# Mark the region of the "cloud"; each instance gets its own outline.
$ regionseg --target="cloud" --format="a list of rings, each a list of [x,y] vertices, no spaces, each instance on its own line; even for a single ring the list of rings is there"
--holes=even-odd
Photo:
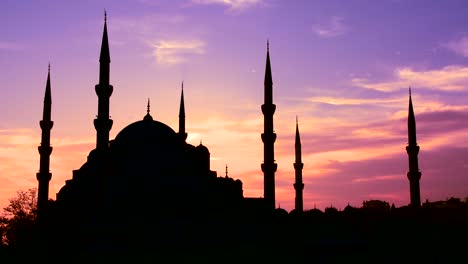
[[[363,200],[376,199],[386,200],[399,206],[409,203],[408,181],[406,177],[408,163],[405,147],[407,143],[407,134],[408,98],[406,93],[401,97],[393,97],[388,100],[376,98],[363,99],[362,103],[359,99],[342,97],[336,101],[327,97],[316,97],[311,101],[332,102],[333,109],[358,109],[356,115],[374,104],[387,104],[386,113],[379,120],[367,121],[343,118],[341,114],[337,116],[338,121],[325,124],[302,120],[301,125],[302,155],[304,165],[303,176],[305,184],[304,195],[304,205],[308,210],[316,205],[322,208],[331,204],[342,208],[349,202],[359,206]],[[433,200],[444,199],[447,195],[451,196],[464,197],[468,195],[464,189],[459,186],[466,184],[466,164],[463,153],[468,151],[467,145],[468,126],[467,122],[468,110],[466,106],[449,105],[437,101],[443,98],[436,98],[432,95],[427,96],[418,94],[414,99],[418,132],[418,142],[421,147],[419,159],[423,177],[421,181],[421,198]],[[282,186],[278,183],[277,190],[281,190],[285,193],[276,197],[282,206],[294,207],[287,203],[293,201],[294,194],[291,185],[294,180],[294,171],[291,165],[294,161],[294,134],[292,128],[289,133],[279,132],[275,152],[279,167],[283,169],[282,175],[289,179],[290,184]],[[391,113],[401,108],[403,114],[396,118]],[[305,194],[312,194],[324,200],[309,197]]]
[[[352,182],[357,183],[373,181],[388,180],[399,180],[403,177],[399,174],[395,175],[386,175],[378,176],[363,178],[356,178],[352,180]]]
[[[394,203],[399,206],[409,203],[409,189],[406,174],[408,170],[407,155],[402,148],[401,153],[383,158],[331,163],[329,165],[338,170],[318,178],[304,177],[306,189],[320,194],[324,188],[329,194],[339,198],[342,204],[346,201],[356,202],[372,198],[383,199]],[[466,164],[465,159],[468,148],[451,147],[447,146],[429,150],[422,145],[419,155],[419,163],[422,174],[421,183],[421,199],[439,200],[449,196],[464,197],[468,194],[465,187],[467,182],[466,173]],[[336,189],[336,184],[342,187]],[[307,207],[311,207],[310,202]]]
[[[307,174],[303,173],[306,192],[316,193],[320,196],[326,193],[334,201],[333,203],[339,207],[344,207],[347,201],[354,204],[361,204],[362,201],[370,199],[374,194],[384,195],[398,193],[402,194],[389,202],[397,202],[400,206],[402,203],[397,201],[406,196],[407,185],[406,172],[407,168],[406,153],[402,149],[399,154],[383,158],[367,159],[348,161],[337,161],[329,162],[326,166],[334,169],[324,173],[321,177],[311,177]],[[304,203],[306,208],[311,208],[313,204],[305,199]]]
[[[198,4],[219,4],[221,5],[228,6],[230,10],[241,10],[261,4],[265,1],[263,0],[192,0],[193,3]]]
[[[27,189],[37,186],[36,175],[35,175],[39,166],[39,155],[37,151],[37,147],[40,140],[37,133],[30,129],[14,129],[0,130],[0,184],[2,190],[0,193],[0,208],[4,208],[7,204],[9,198],[13,197],[17,191],[23,188]]]
[[[0,192],[0,209],[6,206],[9,198],[13,197],[18,190],[23,190],[37,186],[36,174],[39,168],[39,154],[37,148],[40,143],[41,132],[37,130],[22,128],[13,128],[11,129],[0,129],[0,186],[2,186],[2,192]],[[63,185],[66,179],[71,178],[71,168],[76,168],[82,165],[86,159],[87,153],[94,148],[94,137],[81,138],[61,137],[55,136],[51,138],[53,150],[50,159],[50,164],[52,175],[49,194],[51,198],[55,199],[55,194]]]
[[[433,90],[454,91],[460,91],[465,90],[468,85],[468,66],[452,65],[444,67],[441,69],[422,71],[415,70],[409,67],[397,68],[394,72],[394,79],[386,82],[374,82],[366,78],[355,78],[351,80],[352,84],[355,86],[385,92],[389,92],[396,91],[403,88],[405,89],[410,86],[424,88]]]
[[[15,50],[19,50],[23,49],[23,46],[20,45],[15,43],[10,42],[0,41],[0,50],[7,50],[11,51]]]
[[[403,102],[405,102],[409,99],[407,97],[393,98],[342,98],[334,97],[318,96],[314,96],[316,97],[311,97],[304,99],[309,102],[322,103],[333,105],[342,105],[346,106],[355,105],[391,105],[389,106],[403,105]]]
[[[318,37],[323,38],[329,38],[336,37],[342,35],[347,32],[347,28],[343,23],[343,18],[338,16],[332,16],[328,22],[324,24],[316,24],[312,25],[312,29],[313,31]]]
[[[199,55],[205,53],[204,47],[205,43],[199,40],[182,41],[172,40],[167,41],[163,40],[156,43],[150,44],[154,49],[153,54],[159,64],[172,65],[179,64],[183,63],[187,61],[189,56],[194,55]]]
[[[116,45],[120,46],[129,44],[130,45],[142,45],[142,49],[138,49],[151,57],[148,50],[152,50],[154,44],[156,40],[173,39],[178,39],[178,36],[183,36],[188,39],[198,39],[198,37],[193,35],[200,32],[193,32],[195,27],[187,27],[186,22],[187,17],[183,14],[170,12],[166,12],[162,13],[151,13],[136,17],[132,16],[123,16],[113,17],[111,21],[108,24],[108,29],[112,37],[110,40],[112,45]]]
[[[457,40],[452,41],[443,45],[443,46],[456,53],[464,57],[468,57],[468,36],[464,35],[466,36],[464,36]]]

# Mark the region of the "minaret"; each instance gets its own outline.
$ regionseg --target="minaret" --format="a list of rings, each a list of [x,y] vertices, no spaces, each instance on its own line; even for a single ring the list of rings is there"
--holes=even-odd
[[[297,116],[296,118],[296,125],[295,148],[295,161],[294,165],[295,173],[295,181],[294,185],[293,185],[296,192],[295,201],[295,210],[298,212],[303,212],[303,191],[304,185],[302,179],[302,173],[303,165],[301,157],[301,145]]]
[[[178,134],[183,141],[185,142],[186,138],[187,138],[187,134],[185,130],[185,113],[184,98],[183,87],[184,89],[183,83],[182,81],[182,87],[180,104],[179,117],[179,130]]]
[[[104,21],[104,29],[99,60],[100,64],[99,80],[99,84],[95,85],[95,90],[98,97],[98,114],[96,119],[94,119],[94,124],[97,134],[96,149],[100,150],[104,150],[108,148],[109,138],[109,132],[112,126],[113,122],[110,118],[109,113],[109,99],[113,91],[113,86],[109,84],[110,72],[110,57],[108,40],[107,31],[107,17],[105,12]]]
[[[50,132],[53,126],[53,121],[51,121],[51,103],[52,105],[51,96],[50,73],[50,64],[49,64],[44,101],[43,113],[43,117],[40,122],[40,126],[42,131],[41,144],[38,148],[40,156],[40,166],[39,171],[36,175],[38,182],[37,216],[39,222],[42,220],[44,216],[48,201],[49,189],[49,182],[51,178],[52,174],[50,172],[50,157],[52,150],[50,143]]]
[[[420,207],[421,204],[420,199],[420,191],[419,182],[421,177],[421,173],[418,166],[418,155],[420,148],[417,144],[416,137],[416,123],[413,108],[411,94],[411,88],[409,88],[409,102],[408,125],[408,145],[406,148],[409,160],[409,171],[407,174],[410,184],[410,205],[413,207]]]
[[[269,49],[269,42],[267,42],[267,51],[266,66],[264,84],[264,103],[261,107],[264,118],[264,133],[262,133],[261,137],[264,144],[264,160],[261,166],[261,168],[264,174],[264,197],[267,208],[273,210],[275,209],[275,173],[277,169],[277,165],[274,158],[274,143],[276,139],[276,135],[273,129],[273,117],[276,107],[273,103],[273,86],[270,62]]]

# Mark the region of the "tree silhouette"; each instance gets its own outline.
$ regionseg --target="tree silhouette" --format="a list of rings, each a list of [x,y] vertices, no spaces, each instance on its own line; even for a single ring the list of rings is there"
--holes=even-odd
[[[33,231],[37,213],[37,188],[32,188],[25,191],[21,190],[17,192],[17,196],[9,199],[9,205],[3,209],[4,211],[0,218],[0,226],[1,244],[13,248],[22,248],[31,244]]]

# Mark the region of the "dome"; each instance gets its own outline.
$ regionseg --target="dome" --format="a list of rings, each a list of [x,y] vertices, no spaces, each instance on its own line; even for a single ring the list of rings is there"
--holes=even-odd
[[[161,122],[148,118],[143,119],[145,120],[138,121],[129,125],[119,132],[115,139],[113,144],[118,145],[134,145],[140,143],[146,144],[163,143],[175,142],[177,139],[177,133],[171,128],[165,124]]]
[[[195,149],[201,153],[208,154],[209,154],[209,152],[208,148],[201,143],[200,142],[200,146],[199,144]]]

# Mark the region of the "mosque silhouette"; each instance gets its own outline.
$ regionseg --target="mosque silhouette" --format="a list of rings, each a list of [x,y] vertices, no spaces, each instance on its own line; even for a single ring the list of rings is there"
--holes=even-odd
[[[40,230],[37,237],[41,247],[68,252],[85,251],[94,252],[127,250],[131,248],[153,248],[161,243],[168,248],[198,245],[206,247],[220,247],[242,242],[248,235],[250,243],[262,242],[267,243],[272,236],[270,221],[285,213],[275,205],[275,173],[277,169],[274,153],[274,145],[276,138],[273,127],[273,118],[276,108],[273,102],[273,86],[268,43],[264,84],[264,102],[261,108],[264,118],[264,130],[261,136],[264,148],[264,155],[261,167],[264,177],[264,196],[260,198],[244,197],[242,181],[223,175],[219,175],[210,168],[210,151],[201,142],[197,147],[186,142],[184,93],[182,84],[180,103],[178,133],[167,125],[154,119],[150,113],[150,103],[148,99],[147,113],[139,120],[125,127],[112,141],[108,139],[113,122],[109,114],[110,98],[114,89],[110,82],[110,57],[106,17],[105,17],[100,56],[99,83],[94,87],[98,98],[98,113],[93,123],[97,133],[96,146],[89,154],[86,162],[78,169],[73,171],[73,175],[58,192],[55,200],[49,200],[49,182],[52,176],[49,165],[52,148],[50,144],[50,132],[53,126],[51,115],[52,99],[49,66],[44,102],[43,118],[40,122],[42,136],[40,148],[40,168],[37,174],[38,186],[38,211],[37,220]],[[408,152],[410,169],[407,176],[410,182],[411,206],[420,207],[419,181],[421,176],[417,158],[419,147],[416,142],[416,126],[410,93],[408,122],[409,136]],[[301,145],[298,124],[296,120],[295,161],[295,181],[292,185],[296,192],[294,213],[303,213],[303,191]]]

